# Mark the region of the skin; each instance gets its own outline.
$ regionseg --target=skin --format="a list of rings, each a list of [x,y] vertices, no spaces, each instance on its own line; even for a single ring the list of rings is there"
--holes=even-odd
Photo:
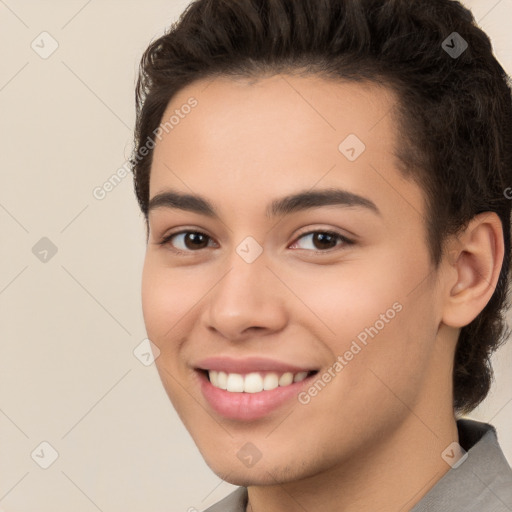
[[[210,468],[224,480],[249,487],[248,511],[408,511],[450,469],[440,455],[458,436],[452,406],[452,361],[460,328],[474,320],[494,292],[504,254],[500,219],[493,213],[479,214],[459,237],[448,240],[441,265],[435,270],[430,260],[425,231],[426,208],[421,188],[401,176],[393,150],[402,142],[392,111],[396,99],[390,90],[381,86],[328,81],[314,76],[277,75],[254,81],[220,77],[208,82],[197,82],[180,91],[169,104],[164,120],[192,96],[198,100],[197,107],[156,145],[151,172],[150,198],[169,189],[205,197],[217,208],[219,219],[168,207],[155,208],[148,213],[149,235],[142,284],[143,313],[149,338],[161,350],[156,362],[163,386]],[[294,399],[262,419],[250,422],[228,420],[216,413],[202,396],[194,366],[200,358],[219,355],[238,357],[261,355],[324,372],[350,347],[353,340],[398,301],[403,308],[306,406]],[[296,192],[340,188],[372,200],[381,214],[364,207],[324,206],[270,219],[264,213],[270,201]],[[352,163],[337,148],[349,134],[356,134],[367,149]],[[264,252],[250,265],[236,253],[237,246],[251,235]],[[208,236],[202,250],[178,236],[161,246],[163,236],[185,230],[199,231]],[[328,252],[307,233],[336,231],[356,243],[346,244],[336,238]],[[262,453],[255,466],[245,467],[236,454],[249,441]]]

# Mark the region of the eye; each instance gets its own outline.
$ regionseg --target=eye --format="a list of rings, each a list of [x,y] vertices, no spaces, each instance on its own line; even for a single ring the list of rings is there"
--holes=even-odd
[[[302,235],[289,247],[293,249],[303,249],[312,251],[316,253],[324,253],[340,246],[351,245],[355,243],[339,233],[332,231],[323,231],[319,230],[309,232]],[[181,255],[198,251],[213,246],[208,242],[212,241],[211,237],[199,231],[183,231],[176,233],[172,233],[164,237],[159,243],[159,245],[170,246],[174,252]],[[301,247],[299,243],[300,240],[306,240],[306,243]]]
[[[158,243],[161,245],[170,245],[179,255],[187,252],[193,252],[197,250],[203,249],[208,246],[208,241],[212,239],[207,235],[201,232],[195,231],[181,231],[183,232],[173,233],[166,236]]]
[[[294,244],[292,244],[291,248],[297,248],[301,249],[312,250],[315,252],[325,252],[336,247],[346,245],[353,245],[354,242],[345,237],[339,233],[332,231],[311,231],[300,236]],[[301,247],[293,247],[298,245],[298,241],[303,239],[307,242]]]

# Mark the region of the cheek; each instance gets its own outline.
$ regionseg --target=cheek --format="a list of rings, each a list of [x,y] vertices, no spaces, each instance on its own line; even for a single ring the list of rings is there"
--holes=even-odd
[[[403,415],[406,410],[405,404],[411,409],[419,399],[429,377],[434,357],[436,326],[430,319],[435,318],[435,308],[432,304],[433,294],[424,289],[420,295],[393,294],[383,302],[374,302],[371,308],[365,310],[368,315],[366,325],[353,327],[352,331],[358,333],[347,338],[352,347],[348,347],[346,342],[337,352],[345,354],[352,358],[345,368],[345,382],[338,382],[342,387],[341,394],[348,394],[346,400],[351,402],[358,413],[360,421],[364,422],[368,410],[372,410],[375,417],[390,418],[394,415]],[[398,298],[389,309],[386,309],[394,298]],[[350,352],[359,352],[353,357]]]
[[[405,271],[385,261],[366,258],[359,261],[348,261],[340,265],[311,267],[306,272],[290,271],[282,272],[285,281],[291,283],[296,293],[296,298],[291,298],[307,315],[308,323],[314,322],[323,330],[332,350],[342,354],[351,340],[359,335],[363,338],[365,331],[376,324],[379,331],[397,316],[396,310],[405,298],[404,285],[401,277]],[[380,318],[384,314],[384,321]]]
[[[151,255],[146,255],[143,269],[141,290],[142,298],[142,306],[144,321],[149,338],[155,343],[160,336],[158,335],[163,333],[167,323],[167,315],[162,313],[168,311],[172,311],[173,293],[168,291],[163,283],[162,274],[152,260]]]
[[[195,402],[180,383],[189,378],[184,367],[181,357],[181,348],[183,344],[193,327],[193,317],[190,313],[200,296],[196,281],[189,275],[187,271],[171,269],[164,265],[158,255],[148,253],[144,263],[141,286],[143,315],[148,338],[159,348],[160,353],[155,362],[162,384],[175,408],[184,423],[187,424],[187,417],[181,416],[184,410],[188,411]]]
[[[159,345],[166,345],[165,341],[180,337],[187,329],[188,314],[200,299],[202,290],[197,278],[194,278],[191,272],[182,270],[178,272],[161,264],[158,255],[147,254],[144,264],[141,287],[143,316],[147,332],[150,339]]]
[[[347,264],[346,270],[341,266],[331,272],[327,268],[319,269],[316,275],[310,274],[299,279],[297,289],[302,290],[304,300],[326,328],[323,340],[329,349],[333,362],[341,355],[347,362],[345,378],[337,380],[341,384],[346,378],[353,384],[361,384],[361,392],[366,388],[371,395],[367,379],[377,379],[370,370],[383,377],[388,385],[402,388],[420,383],[435,337],[435,309],[434,290],[428,287],[428,283],[420,284],[429,273],[428,259],[423,253],[414,256],[404,250],[387,253],[381,252],[379,257],[371,258]],[[374,392],[383,385],[376,380]]]

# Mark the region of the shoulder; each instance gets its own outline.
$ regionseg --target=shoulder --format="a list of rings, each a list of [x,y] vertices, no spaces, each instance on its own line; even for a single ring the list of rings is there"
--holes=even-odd
[[[203,512],[245,512],[247,504],[247,500],[248,496],[246,487],[240,487],[223,499]]]
[[[499,444],[495,428],[491,425],[467,419],[457,420],[457,425],[459,433],[459,443],[466,452],[467,456],[460,465],[449,470],[410,512],[424,512],[434,510],[476,512],[510,512],[512,508],[512,471]]]

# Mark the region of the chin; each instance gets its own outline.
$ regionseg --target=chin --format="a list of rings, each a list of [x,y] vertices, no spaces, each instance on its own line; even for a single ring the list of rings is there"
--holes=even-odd
[[[267,486],[286,483],[289,481],[293,481],[296,479],[289,475],[284,479],[279,478],[272,472],[267,472],[265,469],[254,472],[255,468],[244,470],[233,470],[231,467],[231,472],[220,473],[214,471],[216,475],[223,480],[233,485],[246,487],[253,486]]]
[[[251,486],[263,486],[281,484],[295,481],[302,478],[307,478],[308,475],[301,475],[288,464],[283,466],[276,461],[266,461],[262,458],[253,467],[244,467],[242,463],[238,459],[221,462],[217,459],[210,457],[209,459],[205,458],[205,462],[216,475],[223,480],[233,485],[246,487]]]

